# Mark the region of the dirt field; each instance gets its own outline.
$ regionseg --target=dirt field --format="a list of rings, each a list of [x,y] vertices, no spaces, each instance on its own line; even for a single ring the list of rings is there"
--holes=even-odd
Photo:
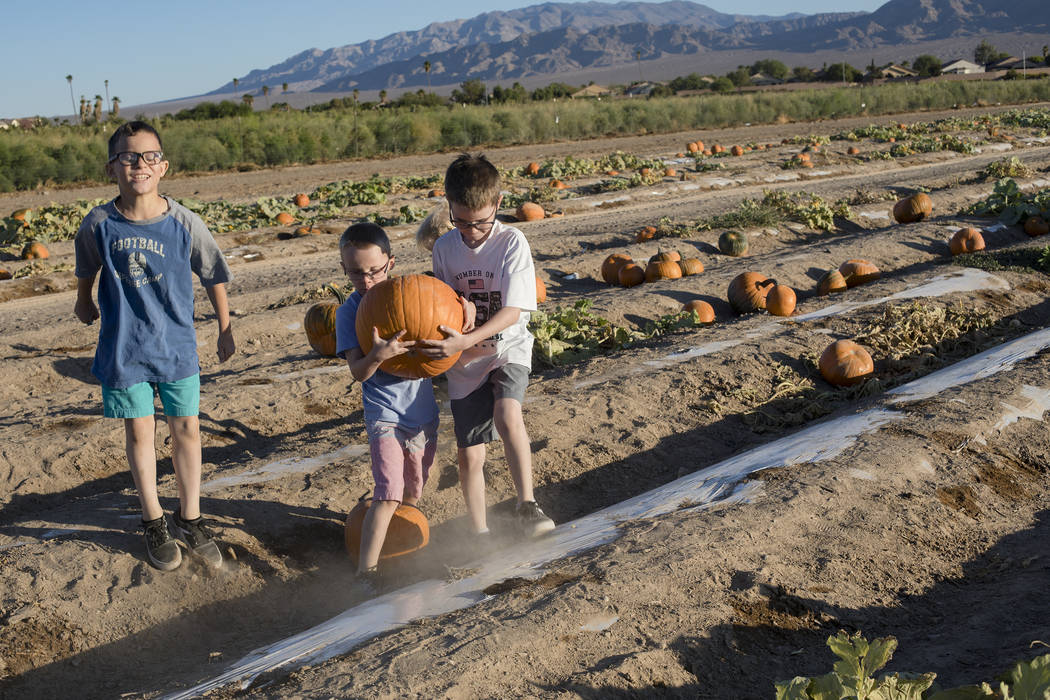
[[[840,629],[900,640],[889,670],[935,672],[945,687],[989,680],[1016,661],[1046,653],[1050,626],[1050,439],[1043,412],[1050,409],[1050,365],[1044,343],[994,374],[981,371],[929,396],[897,401],[892,389],[1050,327],[1050,275],[1027,267],[980,271],[953,265],[946,241],[959,225],[982,227],[989,251],[1022,251],[1047,240],[955,212],[989,195],[994,181],[975,177],[989,164],[1014,155],[1035,171],[1017,182],[1030,190],[1049,187],[1050,146],[1030,129],[1007,130],[968,156],[946,150],[883,161],[848,155],[843,140],[821,147],[808,171],[779,167],[802,146],[781,139],[948,116],[924,114],[488,150],[502,168],[555,157],[595,157],[615,150],[670,160],[687,175],[620,192],[594,194],[595,177],[568,181],[574,197],[556,203],[565,216],[521,224],[549,296],[541,311],[589,299],[594,314],[635,330],[697,297],[715,307],[716,324],[664,335],[558,368],[534,367],[525,408],[540,504],[559,523],[567,523],[809,429],[825,437],[847,418],[895,412],[837,447],[742,477],[750,495],[694,508],[688,497],[668,514],[624,520],[612,541],[537,566],[530,580],[504,585],[474,605],[435,617],[416,617],[322,663],[296,664],[210,692],[217,697],[638,697],[771,698],[774,681],[828,672],[834,659],[823,641]],[[236,275],[230,289],[238,353],[222,366],[215,359],[215,325],[202,290],[198,295],[205,512],[214,520],[228,563],[216,574],[188,559],[176,572],[160,573],[145,562],[120,422],[102,419],[99,386],[89,372],[98,331],[73,317],[72,242],[52,244],[51,272],[0,282],[3,417],[0,422],[0,693],[5,697],[156,697],[196,687],[252,652],[367,602],[355,581],[342,542],[344,516],[371,484],[359,391],[343,362],[311,351],[301,325],[309,302],[287,300],[341,278],[335,234],[285,239],[275,227],[216,236]],[[392,588],[467,578],[489,556],[467,538],[449,412],[443,409],[439,456],[421,504],[432,525],[430,548],[390,566]],[[771,188],[853,201],[851,217],[825,233],[793,221],[752,229],[750,255],[736,259],[718,253],[719,228],[636,244],[636,231],[665,217],[681,223],[725,212]],[[336,179],[441,173],[453,155],[442,155],[170,179],[161,191],[179,197],[242,201],[309,190]],[[624,289],[603,283],[598,268],[613,251],[644,261],[660,249],[703,260],[703,274]],[[733,314],[725,295],[730,279],[746,270],[759,271],[798,291],[796,318]],[[861,338],[875,360],[875,378],[853,390],[831,387],[816,371],[817,356],[838,338]],[[517,552],[507,518],[514,493],[498,442],[489,450],[489,501],[503,556]],[[813,293],[820,275],[851,257],[873,262],[882,278],[831,297]],[[697,137],[709,144],[774,144],[725,161],[725,169],[702,173],[674,155]],[[112,186],[0,195],[0,211],[114,195]],[[920,186],[931,190],[933,217],[899,226],[888,216],[894,200]],[[400,273],[424,272],[431,266],[410,225],[391,228]],[[157,430],[162,501],[169,510],[176,502],[165,426]],[[433,206],[423,193],[406,193],[383,206]],[[862,138],[862,154],[891,147]],[[937,278],[956,285],[912,293]],[[986,115],[989,109],[951,111],[950,116]]]

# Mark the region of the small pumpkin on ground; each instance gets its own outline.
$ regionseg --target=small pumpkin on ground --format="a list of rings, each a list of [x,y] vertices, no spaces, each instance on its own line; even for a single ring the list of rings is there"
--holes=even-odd
[[[718,245],[719,251],[726,255],[737,257],[743,256],[747,254],[749,247],[749,242],[745,233],[734,231],[725,231],[718,237]]]
[[[681,260],[681,255],[676,251],[663,251],[661,250],[649,258],[648,262],[676,262]]]
[[[778,316],[789,316],[794,312],[797,301],[796,293],[793,289],[785,285],[774,283],[766,297],[766,309],[770,314]]]
[[[38,241],[30,241],[24,245],[21,251],[21,257],[23,260],[38,259],[47,259],[50,255],[48,248],[42,243]]]
[[[515,211],[515,218],[521,221],[531,221],[540,220],[545,217],[545,212],[542,206],[533,202],[524,202],[517,207]]]
[[[713,308],[708,302],[698,299],[687,301],[682,307],[682,311],[695,313],[700,323],[709,324],[715,322],[715,313]]]
[[[381,561],[406,555],[425,547],[429,541],[429,527],[427,519],[416,506],[402,503],[398,505],[388,527],[379,556]],[[357,567],[360,551],[361,538],[365,516],[372,502],[372,498],[362,498],[346,517],[344,529],[344,544],[353,565]]]
[[[873,373],[873,361],[869,353],[862,347],[852,340],[842,339],[832,343],[821,354],[818,365],[822,377],[828,382],[836,386],[852,386],[862,381]]]
[[[629,255],[617,253],[609,255],[602,263],[600,273],[602,278],[606,283],[615,285],[620,284],[619,277],[620,270],[623,266],[633,262]]]
[[[13,275],[8,269],[4,268],[0,268],[0,280],[8,280],[12,279]]]
[[[432,276],[413,274],[386,279],[370,288],[358,307],[355,326],[361,351],[366,354],[372,349],[374,326],[382,338],[389,338],[401,330],[405,330],[404,341],[443,339],[447,337],[437,328],[442,325],[461,333],[463,318],[462,306],[456,293],[450,286]],[[406,378],[433,377],[451,367],[459,357],[459,353],[451,357],[439,359],[429,358],[413,350],[387,360],[379,366],[387,373]]]
[[[818,296],[825,296],[832,293],[844,292],[848,287],[845,278],[839,270],[834,269],[826,272],[819,280],[817,286],[817,292]]]
[[[702,273],[704,270],[703,262],[698,258],[693,257],[691,258],[685,258],[678,261],[677,262],[682,272],[682,276],[688,276]]]
[[[540,165],[536,162],[530,162],[526,167],[526,173],[531,176],[538,176],[540,169]]]
[[[677,279],[682,277],[682,271],[676,261],[666,260],[653,260],[648,263],[645,269],[645,282],[654,282],[663,279]]]
[[[675,169],[671,167],[667,167],[664,171],[664,177],[676,177],[677,173]]]
[[[860,152],[859,148],[855,146],[850,146],[847,150],[847,154],[852,155],[858,155]]]
[[[900,200],[894,205],[892,213],[895,220],[899,223],[912,223],[921,221],[931,215],[933,206],[931,198],[926,194],[921,192]]]
[[[24,208],[13,211],[10,217],[16,220],[22,222],[23,226],[28,226],[29,222],[32,218],[32,209]]]
[[[558,179],[553,179],[549,182],[549,186],[554,189],[560,189],[558,190],[568,189],[569,185],[562,181]]]
[[[881,273],[875,265],[863,259],[850,259],[840,265],[839,270],[845,280],[847,287],[850,288],[879,279]]]
[[[289,225],[295,222],[295,218],[290,213],[286,212],[281,212],[276,215],[275,219],[278,224],[285,225]]]
[[[433,189],[428,192],[427,198],[432,198],[445,197],[445,192],[441,189]]]
[[[964,227],[955,232],[949,241],[949,248],[952,255],[956,255],[974,252],[985,249],[985,243],[982,235],[976,228],[968,227]]]
[[[656,226],[645,226],[637,232],[635,239],[636,244],[651,240],[656,236],[657,230]]]
[[[646,278],[645,271],[639,266],[632,261],[620,267],[618,274],[618,280],[620,285],[626,287],[632,287],[642,284]]]
[[[1034,237],[1044,235],[1050,232],[1050,224],[1040,216],[1029,216],[1025,221],[1024,228],[1025,232],[1030,236]]]
[[[547,298],[547,292],[545,284],[542,279],[537,276],[536,279],[536,294],[537,304],[546,302]]]
[[[294,202],[297,207],[303,208],[309,206],[310,202],[309,196],[303,193],[295,194]]]
[[[757,272],[749,271],[737,275],[730,283],[727,292],[728,301],[735,312],[741,314],[762,310],[766,308],[766,298],[771,288],[767,277]]]
[[[295,234],[296,237],[300,237],[312,235],[318,235],[321,233],[320,230],[314,228],[311,226],[309,227],[300,227],[296,229]]]
[[[336,356],[336,311],[345,300],[345,296],[342,290],[335,285],[329,284],[324,287],[336,296],[337,302],[324,301],[316,303],[308,309],[304,318],[303,325],[310,346],[317,352],[323,356],[332,357]]]
[[[694,154],[702,150],[702,145],[699,145],[695,142],[691,142],[687,144],[687,148],[688,152]]]
[[[730,148],[731,155],[736,156],[743,156],[744,150],[740,145],[735,145]]]

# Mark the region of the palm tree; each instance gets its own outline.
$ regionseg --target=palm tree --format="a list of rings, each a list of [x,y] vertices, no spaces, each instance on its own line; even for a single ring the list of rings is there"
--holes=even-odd
[[[120,98],[115,95],[112,99],[111,117],[117,117],[119,113]]]
[[[94,104],[92,114],[94,118],[96,123],[101,123],[103,100],[101,95],[96,94],[94,97]]]
[[[288,91],[288,84],[287,82],[283,82],[282,85],[282,92],[285,93]]]
[[[233,89],[235,93],[238,88],[239,84],[239,79],[235,77],[232,80]]]
[[[261,89],[262,95],[263,95],[267,105],[267,109],[269,109],[268,95],[270,91],[269,86],[263,85]]]
[[[429,60],[425,60],[423,65],[427,80],[428,86],[428,94],[431,90],[430,83],[430,79],[429,77],[431,69],[431,63]]]
[[[66,77],[67,82],[69,85],[70,94],[71,98],[71,102],[73,109],[75,115],[77,111],[76,103],[72,86],[73,77],[70,73]]]
[[[88,103],[85,97],[82,94],[80,98],[79,109],[79,120],[81,124],[86,121],[89,111]]]
[[[106,104],[110,104],[110,100],[108,86],[108,79],[105,79],[104,82],[106,97]]]
[[[379,94],[380,104],[386,104],[387,92],[384,88],[378,92],[380,93]]]
[[[253,105],[254,99],[252,95],[247,93],[242,96],[242,101],[246,104],[251,108]]]

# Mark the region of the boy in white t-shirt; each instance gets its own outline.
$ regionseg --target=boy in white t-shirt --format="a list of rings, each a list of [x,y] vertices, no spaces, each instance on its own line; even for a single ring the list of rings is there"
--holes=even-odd
[[[446,373],[457,441],[460,482],[471,524],[477,534],[487,533],[484,473],[486,443],[499,437],[504,444],[507,461],[517,493],[517,518],[523,534],[532,538],[554,529],[555,524],[536,504],[533,493],[531,449],[522,414],[522,404],[530,370],[533,338],[527,328],[530,311],[536,310],[535,271],[528,242],[521,231],[495,220],[501,201],[499,171],[482,155],[462,154],[447,169],[444,183],[453,229],[439,238],[433,246],[433,270],[436,277],[450,285],[477,309],[473,329],[461,334],[447,330],[449,337],[439,341],[420,341],[418,350],[432,357],[448,357],[462,351],[460,359]]]

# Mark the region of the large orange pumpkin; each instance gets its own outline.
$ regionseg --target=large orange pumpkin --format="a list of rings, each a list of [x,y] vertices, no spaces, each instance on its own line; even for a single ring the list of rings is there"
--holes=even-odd
[[[23,246],[21,253],[21,258],[25,260],[34,259],[47,259],[50,255],[49,251],[45,245],[38,241],[31,241]]]
[[[645,269],[645,282],[654,282],[663,279],[677,279],[682,277],[682,270],[676,261],[662,260],[653,260],[648,263]]]
[[[714,322],[715,318],[715,313],[713,308],[708,302],[698,299],[687,301],[683,306],[682,311],[695,313],[700,323],[708,324]]]
[[[704,270],[703,262],[698,258],[692,257],[694,258],[687,258],[677,261],[683,276],[688,276],[702,273]]]
[[[893,208],[893,217],[899,223],[911,223],[921,221],[931,215],[933,206],[931,198],[926,193],[919,193],[898,201]]]
[[[659,251],[651,257],[648,262],[676,262],[681,260],[681,255],[676,251]]]
[[[336,356],[336,311],[345,300],[343,292],[337,286],[329,284],[325,288],[336,296],[338,302],[323,301],[313,305],[307,310],[303,323],[310,346],[317,352],[323,356],[332,357]]]
[[[778,316],[789,316],[794,312],[797,301],[796,295],[793,289],[785,285],[778,284],[774,284],[766,297],[766,309],[770,314]]]
[[[818,282],[817,289],[817,295],[824,296],[832,293],[843,292],[848,288],[845,278],[839,270],[835,269],[825,273]]]
[[[618,275],[619,284],[625,287],[632,287],[643,283],[646,278],[645,271],[638,265],[632,262],[629,262],[620,268]]]
[[[540,169],[540,165],[536,162],[530,162],[526,167],[526,173],[531,176],[538,176]]]
[[[429,528],[427,519],[417,507],[402,503],[397,508],[389,524],[379,557],[381,560],[394,558],[414,552],[426,546],[429,541]],[[347,516],[344,529],[344,540],[347,551],[353,564],[357,565],[360,552],[361,536],[365,517],[372,501],[371,497],[359,501]]]
[[[454,290],[442,281],[428,275],[414,274],[386,279],[368,290],[358,307],[356,319],[356,331],[361,350],[365,355],[372,349],[373,327],[378,328],[379,336],[387,340],[402,329],[406,331],[402,341],[425,340],[440,340],[446,337],[437,327],[442,325],[461,332],[463,317],[462,307]],[[387,373],[406,378],[433,377],[447,370],[458,360],[459,354],[444,359],[431,359],[413,350],[386,360],[379,367]]]
[[[275,219],[278,224],[287,225],[294,223],[295,219],[292,215],[287,212],[279,212],[275,218]]]
[[[840,265],[839,270],[845,280],[847,287],[851,288],[863,284],[879,279],[881,273],[875,265],[863,259],[850,259]]]
[[[618,253],[609,255],[603,262],[601,268],[601,275],[603,280],[609,284],[620,284],[619,277],[619,271],[623,266],[632,262],[632,258],[628,255]]]
[[[830,383],[837,386],[850,386],[858,383],[873,373],[873,362],[869,353],[862,347],[851,340],[843,339],[834,342],[825,349],[819,360],[819,369],[823,378]]]
[[[540,220],[545,217],[545,211],[541,205],[531,202],[525,202],[518,206],[515,212],[515,218],[521,221],[531,221]]]
[[[950,251],[952,255],[956,255],[974,252],[985,249],[985,243],[982,235],[977,229],[970,227],[966,227],[960,229],[954,233],[949,242]]]
[[[771,287],[768,278],[760,273],[748,271],[737,275],[731,282],[728,288],[727,295],[730,305],[737,314],[749,313],[766,308],[766,298]]]
[[[302,208],[309,206],[310,202],[309,196],[303,193],[298,193],[300,194],[295,195],[294,200],[295,205]]]

